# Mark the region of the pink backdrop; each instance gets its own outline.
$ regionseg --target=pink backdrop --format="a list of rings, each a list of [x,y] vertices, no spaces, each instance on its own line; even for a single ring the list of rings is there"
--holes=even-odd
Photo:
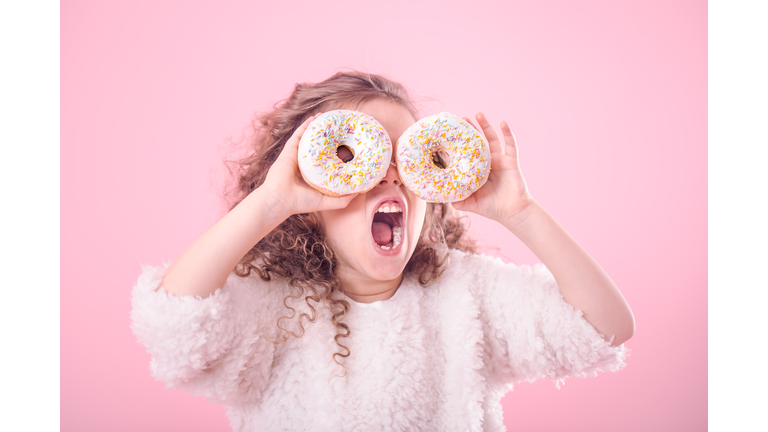
[[[631,305],[637,321],[636,335],[626,344],[632,351],[626,370],[589,379],[570,379],[559,392],[550,381],[519,385],[502,400],[506,425],[510,430],[667,431],[706,430],[707,414],[707,3],[700,1],[438,2],[390,1],[371,6],[359,1],[315,2],[111,2],[62,1],[61,8],[61,422],[63,431],[202,431],[229,430],[223,408],[165,387],[148,376],[149,357],[129,330],[130,291],[142,263],[158,265],[175,258],[223,214],[219,196],[226,140],[239,138],[254,115],[286,96],[296,82],[319,82],[344,66],[384,74],[407,85],[424,101],[429,112],[445,110],[465,116],[483,110],[495,124],[506,118],[518,138],[523,171],[533,194],[609,272]],[[535,263],[536,258],[497,224],[473,217],[473,233],[514,263]]]

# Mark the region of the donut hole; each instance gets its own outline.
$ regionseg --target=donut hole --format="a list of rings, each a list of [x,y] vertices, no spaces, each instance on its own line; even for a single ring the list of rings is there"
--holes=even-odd
[[[440,169],[445,169],[451,165],[451,158],[449,154],[445,151],[441,149],[434,152],[433,151],[432,158],[433,163]]]
[[[354,153],[351,148],[345,145],[340,145],[337,149],[337,157],[345,163],[350,162],[353,158],[354,160]]]

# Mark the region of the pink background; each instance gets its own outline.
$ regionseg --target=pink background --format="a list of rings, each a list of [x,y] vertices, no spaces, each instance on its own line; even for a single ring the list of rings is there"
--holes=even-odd
[[[63,431],[212,431],[229,429],[223,408],[165,387],[148,376],[149,356],[129,330],[130,291],[142,263],[157,265],[175,258],[222,215],[221,188],[228,139],[239,140],[253,116],[289,94],[295,82],[319,82],[344,66],[384,74],[407,85],[424,103],[428,113],[444,110],[465,116],[483,110],[496,125],[506,118],[518,138],[522,168],[532,193],[608,271],[632,307],[638,324],[635,336],[626,344],[632,351],[626,370],[589,379],[570,379],[559,392],[550,381],[519,385],[501,401],[509,430],[638,431],[699,431],[707,426],[707,3],[690,1],[427,2],[391,1],[371,5],[358,1],[318,2],[132,2],[62,1],[61,12],[61,426]],[[518,264],[538,261],[521,243],[495,223],[473,217],[472,231],[487,246],[498,246],[497,253]]]

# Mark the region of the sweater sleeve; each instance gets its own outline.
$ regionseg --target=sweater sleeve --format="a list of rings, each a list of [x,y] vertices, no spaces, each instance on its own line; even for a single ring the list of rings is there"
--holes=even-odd
[[[205,298],[197,296],[175,296],[158,287],[164,268],[143,266],[142,273],[132,291],[131,328],[139,343],[145,346],[151,357],[150,367],[151,377],[166,382],[166,387],[183,389],[194,395],[202,395],[212,402],[231,406],[257,400],[266,386],[275,349],[274,341],[277,307],[267,294],[269,286],[255,277],[242,278],[231,274],[224,286]]]
[[[478,255],[464,257],[464,266],[471,266],[465,273],[475,275],[480,314],[486,341],[486,350],[490,375],[502,383],[529,382],[542,378],[552,379],[558,387],[568,377],[596,376],[598,371],[617,371],[625,366],[624,360],[629,350],[622,345],[613,347],[583,316],[582,312],[573,308],[563,297],[550,271],[543,264],[517,266],[504,263],[497,259]]]

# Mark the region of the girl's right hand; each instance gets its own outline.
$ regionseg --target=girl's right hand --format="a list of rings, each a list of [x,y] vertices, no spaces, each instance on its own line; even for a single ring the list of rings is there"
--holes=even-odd
[[[334,197],[325,195],[308,185],[302,177],[298,165],[298,145],[303,134],[310,123],[321,114],[316,114],[305,121],[290,137],[281,153],[271,167],[263,184],[260,188],[270,196],[274,204],[273,208],[287,217],[294,214],[345,208],[358,194],[354,194],[338,197]]]
[[[298,143],[312,118],[303,123],[288,140],[283,150],[269,171],[263,185],[256,189],[223,217],[199,238],[176,260],[164,272],[160,286],[173,295],[195,295],[205,298],[223,286],[231,272],[249,250],[290,215],[342,208],[348,205],[355,196],[333,197],[323,195],[305,183],[298,169]]]

